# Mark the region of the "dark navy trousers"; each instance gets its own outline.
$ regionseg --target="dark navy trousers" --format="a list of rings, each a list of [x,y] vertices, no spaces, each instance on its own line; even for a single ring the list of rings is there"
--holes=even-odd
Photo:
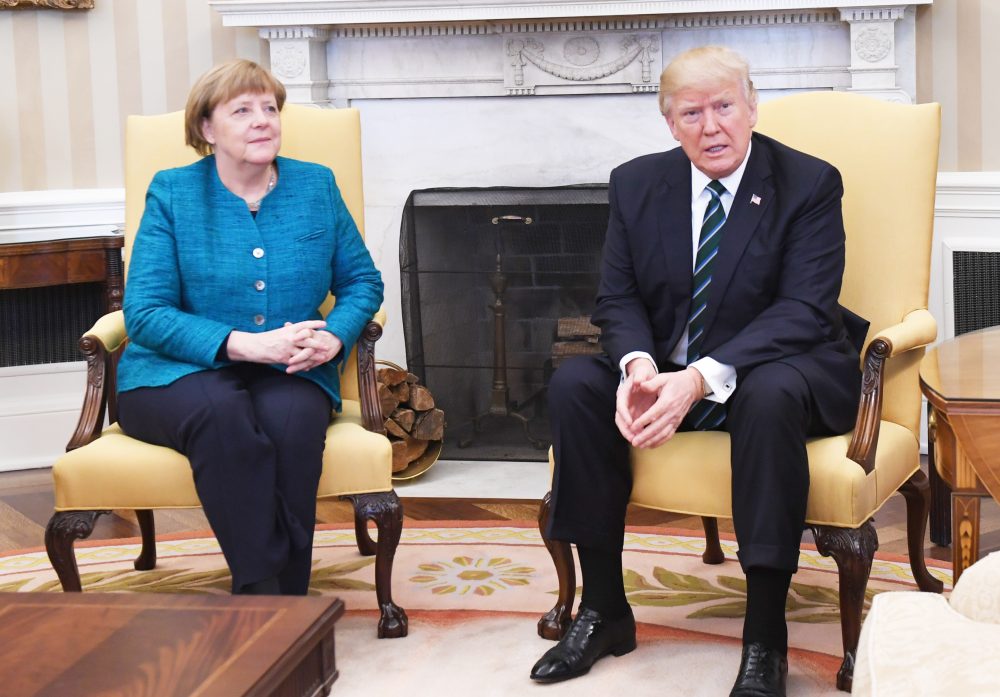
[[[179,451],[190,459],[198,496],[232,573],[234,594],[248,584],[276,577],[282,594],[299,595],[307,593],[310,578],[317,491],[327,428],[331,418],[331,401],[323,389],[308,380],[262,365],[244,363],[188,375],[167,386],[134,389],[119,394],[119,422],[126,435]]]
[[[846,432],[853,426],[854,414],[851,408],[844,409],[843,423],[826,424],[816,414],[809,386],[797,369],[779,361],[759,366],[740,379],[735,392],[726,403],[727,417],[722,427],[731,437],[733,523],[743,570],[756,567],[796,571],[805,516],[809,485],[806,437]],[[574,358],[563,363],[551,379],[548,390],[555,459],[549,537],[609,551],[622,550],[626,509],[632,486],[628,443],[619,432],[614,419],[620,372],[605,355]]]

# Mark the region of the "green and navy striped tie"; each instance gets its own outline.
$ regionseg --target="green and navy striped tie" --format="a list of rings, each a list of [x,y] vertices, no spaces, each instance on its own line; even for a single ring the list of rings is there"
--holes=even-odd
[[[688,325],[687,363],[690,364],[700,358],[700,350],[704,335],[704,321],[711,294],[712,271],[718,252],[726,215],[720,196],[727,190],[718,180],[712,180],[706,188],[711,197],[704,215],[695,262],[693,276],[693,291],[691,309]],[[718,427],[725,419],[725,408],[723,404],[704,399],[694,405],[685,419],[691,428],[698,430],[707,430]]]

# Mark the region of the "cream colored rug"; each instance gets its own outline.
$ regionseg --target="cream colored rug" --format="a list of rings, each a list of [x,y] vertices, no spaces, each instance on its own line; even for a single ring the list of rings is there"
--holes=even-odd
[[[342,597],[349,611],[337,628],[337,664],[341,672],[334,694],[431,696],[539,694],[609,695],[627,688],[630,697],[645,695],[728,695],[739,661],[745,582],[735,556],[735,542],[722,540],[727,562],[713,567],[701,563],[703,539],[676,532],[630,529],[626,536],[626,587],[640,627],[640,648],[625,657],[602,659],[587,677],[555,685],[534,685],[527,677],[531,664],[552,644],[536,636],[537,617],[552,606],[557,586],[554,570],[535,525],[476,523],[405,528],[394,566],[393,599],[410,613],[410,636],[400,640],[375,639],[374,557],[359,557],[352,528],[322,528],[316,534],[312,591]],[[139,549],[137,540],[78,545],[77,558],[86,592],[227,592],[230,580],[215,540],[209,535],[162,538],[158,544],[159,563],[154,571],[136,572],[130,566]],[[804,547],[787,608],[791,646],[789,688],[790,695],[835,695],[834,676],[842,656],[835,563]],[[56,592],[60,589],[43,550],[0,556],[0,591]],[[906,560],[881,556],[875,560],[868,593],[916,588]],[[950,569],[935,567],[931,572],[950,586]]]

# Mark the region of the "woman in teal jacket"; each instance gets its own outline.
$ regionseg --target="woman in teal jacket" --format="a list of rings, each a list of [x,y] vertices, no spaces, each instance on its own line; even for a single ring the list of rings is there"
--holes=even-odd
[[[330,410],[340,408],[338,368],[382,301],[383,284],[328,168],[277,156],[281,140],[280,111],[286,98],[283,86],[261,66],[243,60],[222,64],[202,76],[191,91],[185,113],[186,141],[206,157],[189,166],[158,172],[148,189],[145,210],[132,252],[124,310],[130,342],[118,366],[120,426],[132,437],[178,450],[190,458],[199,497],[232,572],[234,593],[304,594],[308,590],[317,489]],[[325,321],[318,310],[329,291],[338,298]]]

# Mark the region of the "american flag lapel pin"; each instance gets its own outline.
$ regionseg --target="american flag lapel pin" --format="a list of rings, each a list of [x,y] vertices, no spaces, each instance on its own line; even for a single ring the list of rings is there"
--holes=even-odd
[[[761,201],[761,197],[755,194],[754,193],[751,197],[751,203],[754,205],[760,205]]]

